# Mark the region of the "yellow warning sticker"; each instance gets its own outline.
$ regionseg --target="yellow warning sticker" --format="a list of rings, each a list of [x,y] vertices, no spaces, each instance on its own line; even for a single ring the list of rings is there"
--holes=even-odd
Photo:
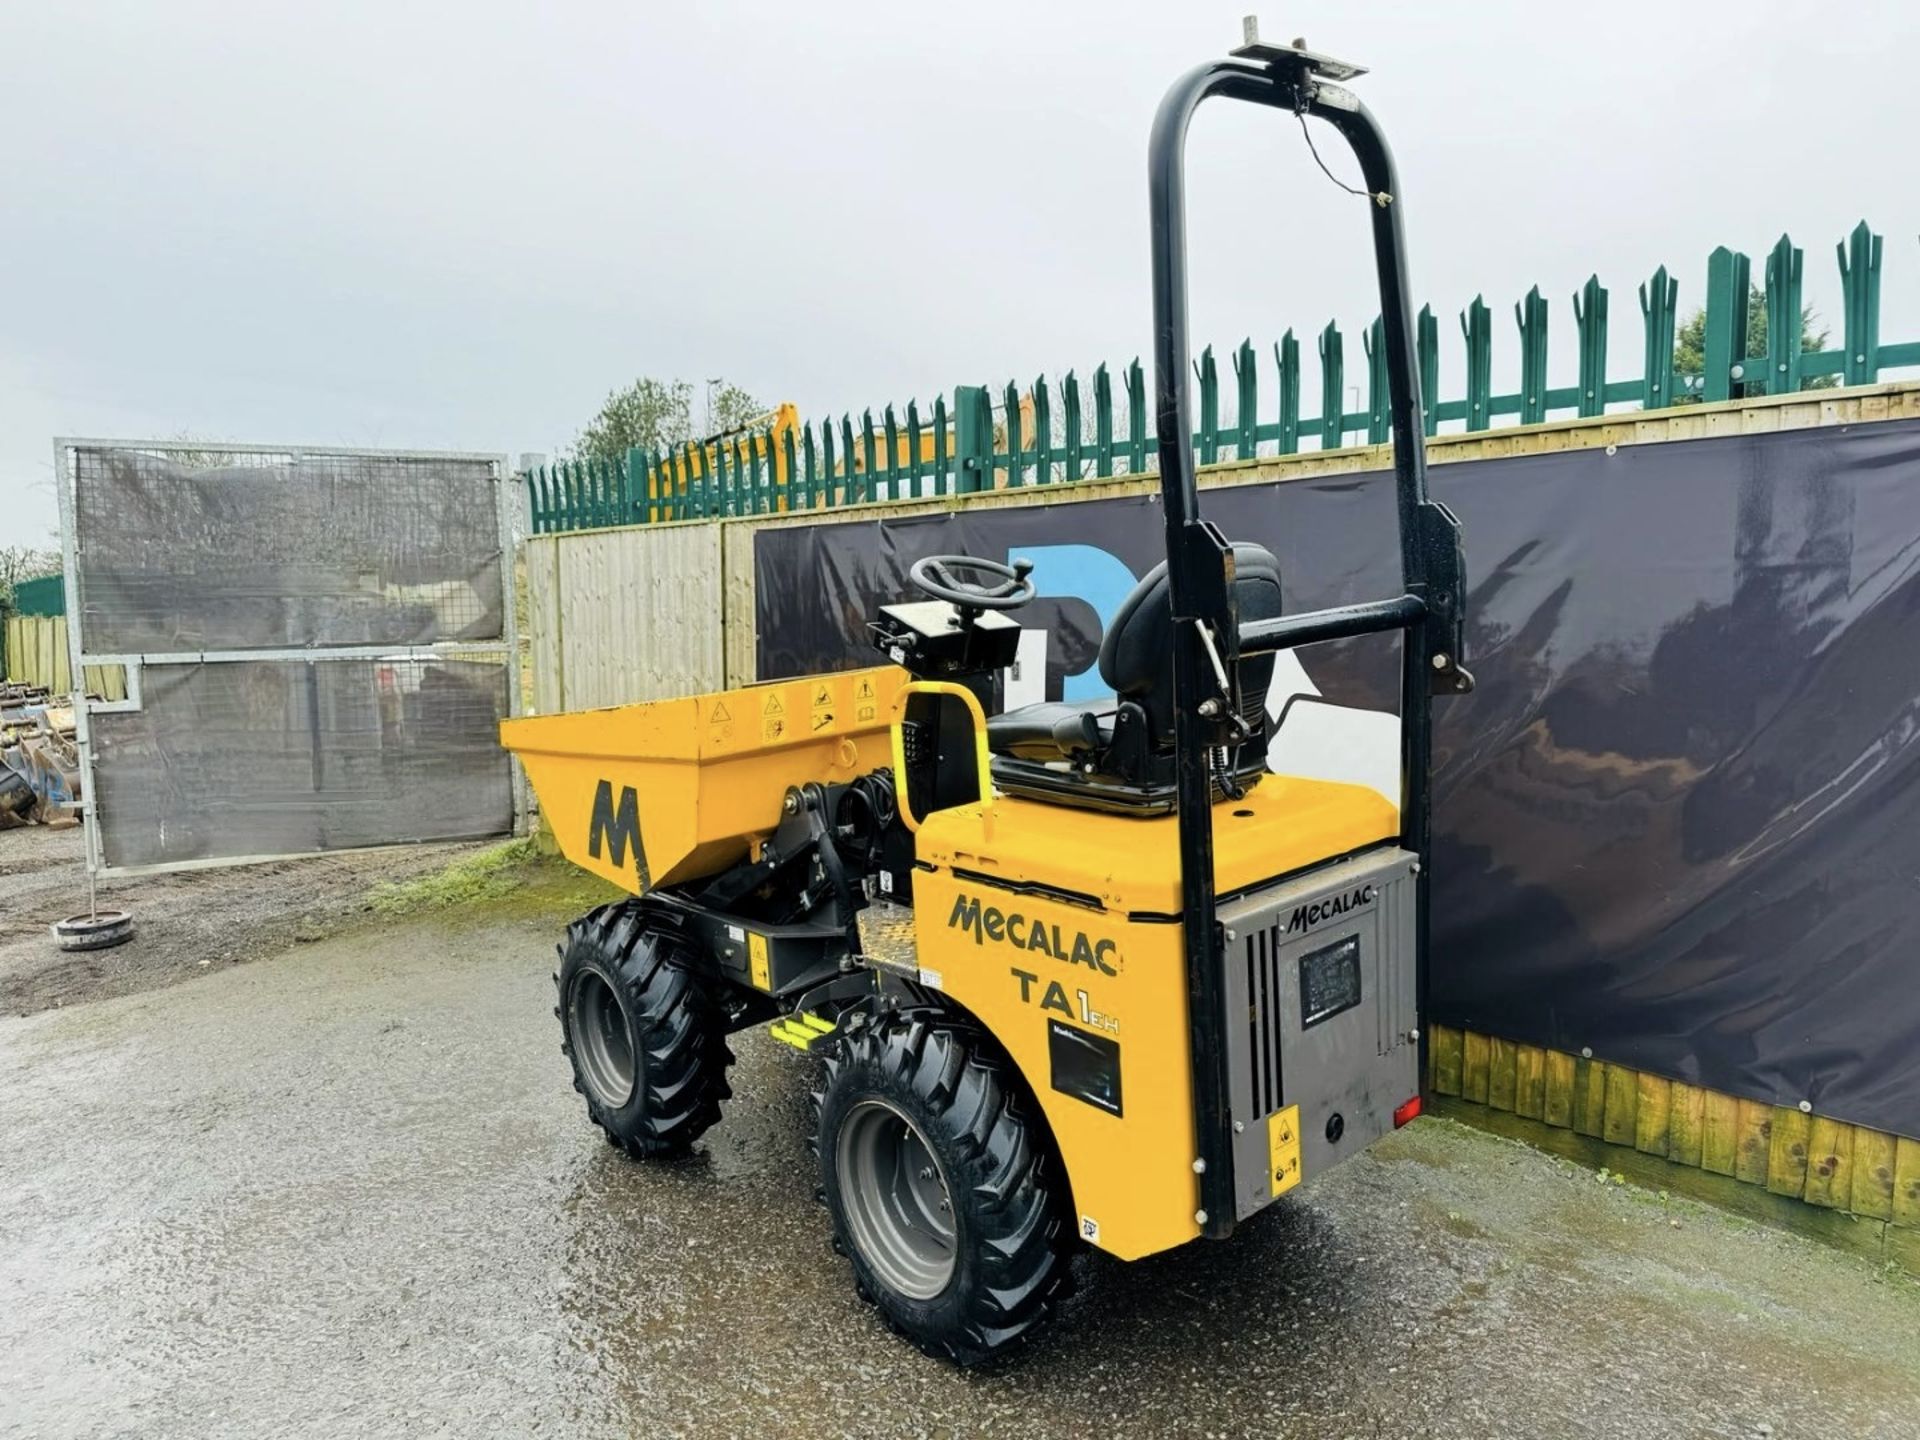
[[[751,983],[762,991],[771,991],[767,936],[757,932],[750,932],[748,936],[749,961]]]
[[[872,702],[877,698],[871,676],[862,675],[857,681],[854,696],[856,703]]]
[[[811,732],[818,733],[828,728],[835,720],[838,708],[835,702],[834,688],[830,683],[820,682],[813,685],[810,694],[811,711],[809,728]]]
[[[718,724],[728,721],[732,718],[724,702],[716,700],[708,720],[710,724]]]
[[[763,715],[770,716],[780,715],[784,713],[784,708],[778,689],[769,691],[766,703],[763,709]]]
[[[784,737],[786,723],[783,717],[776,717],[763,720],[762,731],[763,739],[767,741],[778,741]]]
[[[870,704],[858,706],[856,710],[856,720],[863,722],[870,722],[876,720],[877,706]]]
[[[1269,1158],[1272,1196],[1278,1197],[1295,1187],[1302,1178],[1298,1104],[1283,1108],[1268,1119]]]

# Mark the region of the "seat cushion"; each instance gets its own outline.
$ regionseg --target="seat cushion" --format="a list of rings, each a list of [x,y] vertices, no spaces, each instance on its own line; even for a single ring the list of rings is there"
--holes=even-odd
[[[1112,738],[1116,700],[1110,697],[1078,702],[1040,702],[990,717],[986,728],[990,753],[1043,761],[1064,759],[1077,752],[1108,743]],[[1091,725],[1094,735],[1087,734]]]

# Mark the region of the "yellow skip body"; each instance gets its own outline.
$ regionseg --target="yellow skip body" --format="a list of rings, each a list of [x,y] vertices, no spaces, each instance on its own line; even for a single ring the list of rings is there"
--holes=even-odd
[[[673,699],[555,715],[522,717],[501,722],[501,743],[520,758],[563,854],[572,862],[639,895],[657,887],[714,874],[741,860],[779,825],[787,787],[844,780],[891,763],[890,725],[898,696],[910,677],[899,667],[882,666]]]

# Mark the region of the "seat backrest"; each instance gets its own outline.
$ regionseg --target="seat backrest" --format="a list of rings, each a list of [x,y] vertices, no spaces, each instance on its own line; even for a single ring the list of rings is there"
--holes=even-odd
[[[1173,630],[1167,566],[1163,561],[1146,575],[1124,601],[1107,630],[1099,654],[1099,672],[1118,697],[1139,703],[1146,712],[1155,745],[1171,744],[1173,708]],[[1281,576],[1277,559],[1263,547],[1250,542],[1234,542],[1235,596],[1241,621],[1277,618],[1282,612]],[[1263,715],[1274,662],[1271,654],[1244,659],[1239,667],[1244,717],[1256,725]]]

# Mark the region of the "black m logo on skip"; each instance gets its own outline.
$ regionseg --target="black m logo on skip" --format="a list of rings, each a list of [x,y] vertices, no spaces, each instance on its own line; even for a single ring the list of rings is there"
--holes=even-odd
[[[588,842],[588,857],[599,860],[605,850],[611,864],[616,867],[625,867],[629,848],[633,854],[635,871],[639,886],[643,891],[650,887],[650,879],[639,827],[637,794],[632,786],[623,787],[616,806],[611,782],[602,778],[597,787],[590,819]]]

